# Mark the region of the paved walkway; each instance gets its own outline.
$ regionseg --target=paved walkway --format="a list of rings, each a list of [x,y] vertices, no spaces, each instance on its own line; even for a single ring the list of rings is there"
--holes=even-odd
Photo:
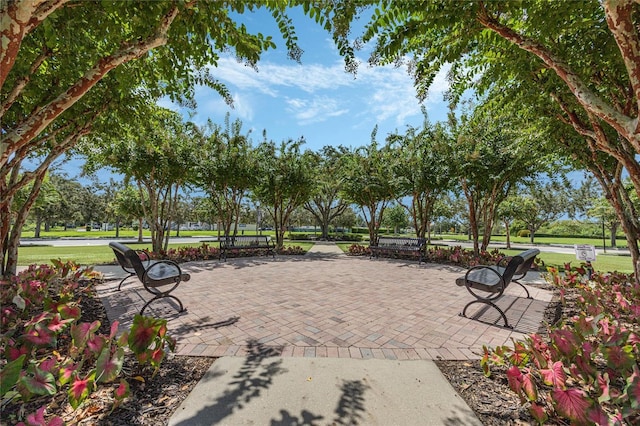
[[[177,354],[194,356],[246,356],[257,344],[284,357],[378,359],[397,360],[478,359],[485,344],[493,346],[510,343],[510,337],[521,338],[526,333],[537,331],[545,309],[552,297],[551,292],[530,287],[532,299],[523,299],[524,291],[517,286],[510,286],[499,304],[507,309],[507,316],[514,329],[510,330],[458,316],[465,303],[473,299],[465,289],[455,285],[455,279],[463,273],[463,269],[450,266],[383,259],[371,260],[366,257],[347,257],[332,243],[317,243],[305,257],[290,256],[232,259],[226,261],[195,262],[181,265],[193,277],[174,291],[188,310],[178,315],[169,301],[153,302],[144,314],[167,318],[170,334],[178,339]],[[116,291],[118,281],[112,280],[100,286],[98,290],[111,321],[118,320],[123,328],[130,326],[134,316],[151,296],[132,278],[123,285],[122,291]],[[498,313],[480,307],[478,314],[485,321],[497,321]],[[106,268],[107,278],[125,276],[113,268]]]

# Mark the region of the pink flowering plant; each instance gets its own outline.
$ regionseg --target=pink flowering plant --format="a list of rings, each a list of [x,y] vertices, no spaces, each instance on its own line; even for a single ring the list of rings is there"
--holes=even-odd
[[[513,342],[513,346],[485,347],[481,365],[488,376],[492,365],[505,368],[509,386],[529,409],[533,417],[541,424],[552,418],[565,420],[576,425],[589,424],[604,425],[640,424],[640,313],[640,286],[632,276],[615,273],[607,274],[595,273],[588,279],[584,266],[576,268],[566,265],[564,271],[549,267],[548,280],[559,288],[563,304],[571,298],[576,304],[576,314],[554,325],[549,325],[547,335],[535,334]]]
[[[3,409],[19,403],[22,407],[17,413],[23,413],[26,408],[41,405],[36,411],[22,418],[12,418],[13,422],[24,421],[29,425],[64,424],[60,417],[45,419],[46,406],[57,394],[64,393],[71,408],[75,410],[100,386],[109,386],[113,391],[113,408],[117,407],[129,394],[129,385],[121,375],[126,350],[132,352],[141,366],[151,368],[155,374],[165,354],[165,348],[174,349],[175,341],[166,334],[166,320],[136,316],[131,329],[117,336],[118,322],[114,323],[102,334],[100,321],[81,322],[80,298],[92,296],[96,275],[91,269],[81,269],[76,263],[53,260],[53,265],[31,266],[9,281],[0,281],[0,394]]]

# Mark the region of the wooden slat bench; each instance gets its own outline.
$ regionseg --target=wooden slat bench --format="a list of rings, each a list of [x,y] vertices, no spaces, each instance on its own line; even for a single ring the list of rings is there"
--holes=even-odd
[[[369,248],[371,253],[370,258],[375,257],[377,258],[382,254],[417,253],[419,258],[419,264],[424,260],[424,249],[427,239],[419,238],[389,237],[379,236],[378,241],[373,244],[370,243]]]
[[[263,235],[237,235],[235,236],[225,236],[220,238],[220,252],[219,259],[224,258],[225,262],[227,258],[227,252],[235,250],[254,251],[264,251],[268,256],[269,252],[275,259],[275,243],[271,240],[269,236]]]
[[[179,306],[179,312],[185,311],[182,303],[178,298],[170,293],[177,288],[182,281],[189,281],[190,275],[182,272],[180,266],[176,263],[170,260],[151,260],[147,253],[132,249],[124,244],[112,241],[109,245],[113,251],[119,264],[129,275],[122,279],[118,287],[118,291],[125,280],[133,276],[137,277],[147,291],[153,295],[154,297],[145,303],[140,312],[141,316],[144,311],[153,301],[164,298],[171,298],[178,302]]]
[[[464,286],[477,299],[468,303],[464,308],[461,315],[466,317],[466,312],[469,306],[478,303],[486,304],[496,309],[500,314],[504,322],[505,328],[513,328],[509,324],[504,311],[497,306],[494,302],[501,298],[511,282],[514,282],[519,285],[525,290],[527,299],[531,297],[527,289],[519,280],[525,277],[527,273],[530,269],[536,257],[540,252],[536,249],[529,249],[509,259],[505,266],[501,266],[503,262],[496,266],[481,265],[470,268],[464,276],[456,279],[457,286]],[[485,296],[481,293],[489,293]]]

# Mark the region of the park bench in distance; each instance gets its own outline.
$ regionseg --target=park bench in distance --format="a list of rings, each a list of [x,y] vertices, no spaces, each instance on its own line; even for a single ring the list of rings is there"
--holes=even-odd
[[[527,299],[531,297],[527,289],[519,280],[523,278],[531,268],[536,257],[540,253],[538,249],[529,249],[511,258],[505,267],[499,265],[503,263],[501,260],[497,266],[481,265],[470,268],[464,276],[456,279],[457,286],[465,286],[467,289],[476,299],[467,304],[460,315],[466,317],[466,312],[469,306],[478,303],[486,304],[496,309],[502,317],[505,328],[513,328],[508,322],[505,314],[494,302],[501,298],[511,282],[514,282],[519,285],[525,290]],[[489,293],[486,297],[478,292]]]
[[[224,258],[225,262],[227,258],[227,252],[235,250],[252,251],[265,251],[268,256],[269,252],[275,260],[275,243],[266,235],[237,235],[233,236],[224,236],[219,239],[220,249],[219,259]]]
[[[382,254],[417,253],[419,258],[419,264],[424,260],[424,250],[426,243],[426,239],[422,238],[387,237],[381,235],[376,243],[370,243],[369,248],[371,253],[370,258],[375,257],[377,258]]]
[[[141,316],[151,302],[164,298],[171,298],[178,302],[179,306],[179,312],[185,311],[182,303],[178,298],[170,293],[183,281],[189,281],[190,275],[182,272],[178,264],[170,260],[151,260],[146,252],[135,250],[123,244],[116,242],[112,242],[108,244],[113,251],[119,264],[129,275],[122,279],[118,287],[118,291],[125,280],[135,275],[143,285],[146,290],[155,297],[146,302],[140,312]]]

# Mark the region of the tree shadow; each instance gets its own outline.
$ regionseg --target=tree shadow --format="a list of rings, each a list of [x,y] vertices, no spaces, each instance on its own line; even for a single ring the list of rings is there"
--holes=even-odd
[[[362,423],[365,410],[364,403],[364,392],[370,387],[358,380],[343,381],[341,388],[341,394],[335,411],[335,418],[327,424],[334,425],[357,425]],[[302,410],[299,416],[290,413],[286,410],[280,409],[280,419],[271,419],[270,426],[316,426],[321,424],[320,421],[324,419],[324,416],[313,413],[307,410]]]
[[[336,416],[333,421],[333,424],[344,425],[358,425],[363,418],[362,414],[366,411],[364,405],[364,393],[370,387],[359,380],[349,380],[347,381],[343,381],[341,388],[341,397],[335,410]]]
[[[280,410],[281,419],[272,419],[269,426],[315,426],[320,425],[319,421],[321,421],[324,417],[321,415],[316,415],[306,410],[304,410],[301,412],[299,417],[292,415],[286,410]]]
[[[262,392],[273,384],[273,377],[284,372],[281,366],[282,358],[276,359],[269,362],[269,358],[280,356],[282,348],[267,347],[251,339],[247,344],[247,355],[243,365],[233,378],[222,395],[217,398],[213,403],[206,406],[192,417],[176,424],[185,426],[197,424],[216,424],[236,411],[242,409],[252,400],[260,396]]]
[[[209,316],[201,318],[196,322],[191,321],[188,323],[180,323],[177,327],[173,324],[171,330],[172,334],[177,335],[183,336],[199,330],[207,329],[216,329],[230,326],[237,323],[241,317],[235,316],[229,318],[225,320],[214,322],[208,322],[212,319]]]

